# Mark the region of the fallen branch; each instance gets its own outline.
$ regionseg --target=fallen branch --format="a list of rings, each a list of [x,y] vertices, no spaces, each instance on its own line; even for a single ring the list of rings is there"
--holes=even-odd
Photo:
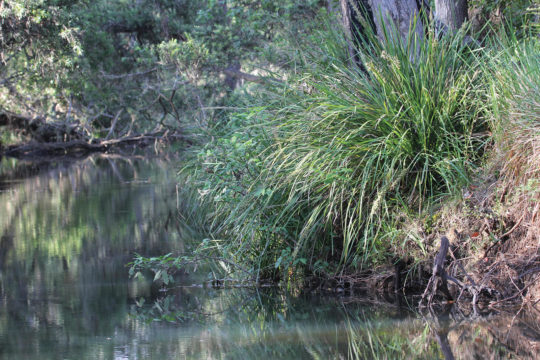
[[[523,294],[528,288],[534,284],[535,284],[538,279],[538,278],[534,280],[536,281],[531,281],[518,292],[515,294],[511,296],[500,300],[496,302],[490,304],[490,307],[494,307],[494,306],[514,299]]]
[[[104,152],[109,151],[112,147],[117,146],[136,143],[146,145],[151,141],[166,140],[182,138],[180,135],[172,135],[166,136],[159,132],[153,132],[139,135],[122,137],[118,139],[85,141],[83,140],[75,140],[63,142],[55,142],[49,143],[33,142],[26,144],[6,147],[0,154],[1,155],[13,157],[27,157],[46,154],[51,155],[70,152]]]
[[[43,119],[13,114],[5,111],[0,113],[0,126],[5,126],[28,135],[32,140],[28,143],[4,147],[0,146],[0,156],[21,157],[30,157],[40,155],[61,155],[71,152],[85,153],[94,152],[105,152],[114,146],[137,143],[147,146],[151,141],[174,140],[180,139],[189,143],[188,139],[177,133],[169,134],[169,130],[156,130],[147,133],[135,135],[129,135],[119,138],[111,138],[114,134],[118,120],[123,110],[119,110],[113,120],[105,139],[93,139],[84,133],[84,128],[78,125],[61,122],[47,122]]]
[[[424,292],[420,301],[419,306],[422,306],[424,300],[428,294],[431,289],[431,293],[428,301],[428,305],[431,305],[434,296],[439,288],[444,294],[449,301],[453,299],[448,289],[447,284],[448,276],[445,271],[444,264],[449,248],[449,239],[445,236],[441,236],[441,243],[439,251],[435,258],[434,262],[432,275]],[[439,279],[441,283],[439,287],[439,285]]]

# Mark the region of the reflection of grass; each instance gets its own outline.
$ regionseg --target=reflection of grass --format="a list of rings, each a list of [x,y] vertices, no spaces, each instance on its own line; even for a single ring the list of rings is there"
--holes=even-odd
[[[395,323],[390,326],[381,326],[382,324],[370,320],[366,320],[360,323],[347,322],[348,350],[348,357],[352,359],[399,359],[403,358],[426,359],[430,359],[439,358],[437,344],[429,336],[429,329],[428,325],[423,325],[421,321],[399,323]]]
[[[183,340],[177,345],[184,350],[189,358],[236,359],[259,359],[263,358],[296,359],[435,359],[444,358],[437,336],[443,336],[442,329],[450,329],[447,334],[448,345],[456,358],[497,358],[511,354],[494,335],[494,330],[486,331],[484,322],[464,321],[460,323],[444,323],[439,330],[439,321],[422,319],[413,316],[403,317],[403,309],[354,303],[344,304],[337,299],[330,299],[295,297],[279,289],[268,289],[258,291],[254,289],[228,290],[215,291],[211,289],[184,288],[175,293],[176,297],[166,297],[157,301],[161,310],[155,305],[139,307],[135,314],[146,321],[156,320],[170,323],[179,321],[172,318],[170,314],[181,315],[181,327],[190,333],[189,339]],[[490,320],[492,327],[503,332],[507,329],[508,319]]]
[[[249,290],[225,290],[216,292],[210,289],[185,289],[161,299],[150,305],[140,306],[133,315],[147,322],[154,321],[182,322],[182,324],[196,323],[206,330],[192,336],[200,341],[193,341],[188,351],[195,358],[203,357],[237,359],[281,358],[290,359],[339,359],[343,358],[358,359],[437,358],[439,354],[436,341],[430,335],[428,326],[419,319],[391,320],[394,309],[369,308],[358,304],[351,304],[341,308],[335,300],[329,299],[322,303],[315,299],[295,298],[277,289],[265,291]]]

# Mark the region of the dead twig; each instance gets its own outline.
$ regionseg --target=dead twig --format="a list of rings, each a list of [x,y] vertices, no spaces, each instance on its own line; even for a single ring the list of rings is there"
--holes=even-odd
[[[536,280],[538,280],[538,278],[536,278],[535,281],[532,281],[521,289],[519,292],[511,296],[498,301],[493,303],[490,303],[489,306],[492,307],[498,304],[512,300],[516,298],[522,294],[527,289],[532,285],[536,283]]]
[[[491,250],[493,248],[497,245],[504,241],[504,238],[511,234],[521,223],[523,221],[525,214],[523,214],[513,227],[508,231],[499,237],[484,253],[484,258],[487,257],[488,254]]]
[[[106,137],[104,138],[107,140],[114,134],[114,130],[116,126],[118,120],[124,109],[123,108],[119,110],[114,118],[108,133]]]
[[[448,290],[447,281],[449,280],[455,283],[461,290],[458,300],[460,299],[464,291],[466,291],[472,295],[472,302],[474,315],[478,315],[477,305],[479,297],[482,292],[486,292],[491,296],[495,296],[497,292],[481,284],[477,285],[471,277],[470,277],[462,266],[461,269],[468,278],[472,285],[468,285],[457,279],[447,274],[444,264],[449,248],[449,241],[446,236],[442,236],[440,249],[434,261],[433,272],[431,277],[419,303],[419,307],[421,308],[425,299],[429,293],[428,306],[432,306],[432,300],[438,290],[442,291],[448,300],[453,300],[452,296]],[[452,256],[456,262],[456,260],[452,252]],[[458,266],[462,265],[458,261]]]

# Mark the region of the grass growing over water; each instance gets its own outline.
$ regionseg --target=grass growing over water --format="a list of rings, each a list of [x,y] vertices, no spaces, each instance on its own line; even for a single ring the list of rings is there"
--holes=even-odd
[[[490,128],[487,119],[498,116],[488,102],[490,88],[485,51],[467,46],[460,35],[441,37],[432,34],[419,44],[419,53],[412,55],[410,49],[418,48],[412,38],[405,44],[366,42],[359,56],[367,71],[361,71],[348,57],[346,40],[337,29],[327,24],[327,29],[314,36],[304,50],[294,55],[294,72],[283,86],[261,88],[249,100],[251,109],[236,114],[213,130],[213,139],[198,151],[195,166],[187,170],[203,201],[212,204],[210,216],[218,239],[205,243],[209,250],[252,267],[262,277],[278,278],[299,268],[326,276],[344,269],[363,269],[389,256],[389,249],[396,246],[395,229],[405,214],[418,214],[447,195],[458,191],[464,186],[484,155]]]

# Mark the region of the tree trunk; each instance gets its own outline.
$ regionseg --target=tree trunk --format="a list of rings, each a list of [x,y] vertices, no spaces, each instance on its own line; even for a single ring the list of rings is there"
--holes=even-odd
[[[377,33],[382,42],[387,40],[394,41],[398,40],[392,36],[393,32],[393,26],[398,31],[402,44],[406,46],[410,30],[414,31],[414,36],[416,36],[417,46],[417,52],[419,49],[419,43],[424,37],[422,22],[419,16],[419,11],[415,0],[370,0],[370,4],[373,11],[373,17],[376,25]],[[385,40],[384,33],[385,28],[390,37]]]
[[[467,19],[468,9],[467,0],[435,0],[435,19],[443,25],[450,31],[454,31],[460,28]]]
[[[340,5],[342,17],[342,23],[347,39],[349,57],[352,63],[355,56],[355,48],[353,38],[353,29],[351,25],[351,16],[350,7],[348,3],[349,0],[340,0]]]
[[[231,59],[225,72],[225,78],[224,82],[226,87],[231,91],[234,91],[240,83],[241,78],[233,75],[235,73],[239,73],[241,69],[241,64],[239,60],[235,59]],[[227,0],[219,0],[217,2],[221,9],[223,19],[226,26],[231,26],[231,21],[228,15],[228,7]]]
[[[340,0],[340,4],[342,15],[342,21],[348,40],[349,54],[352,59],[362,68],[362,67],[355,55],[356,54],[355,47],[359,45],[356,40],[361,37],[365,26],[372,26],[381,42],[389,41],[395,45],[401,43],[404,47],[408,46],[407,42],[410,35],[410,31],[413,31],[413,41],[415,41],[410,56],[412,61],[418,55],[420,48],[420,44],[424,37],[423,25],[419,15],[419,11],[416,0]]]

